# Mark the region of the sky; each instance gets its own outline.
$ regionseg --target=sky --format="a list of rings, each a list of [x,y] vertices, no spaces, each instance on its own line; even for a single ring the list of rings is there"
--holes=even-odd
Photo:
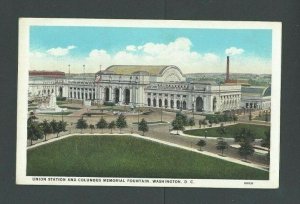
[[[30,70],[58,70],[68,72],[68,65],[70,65],[71,73],[82,73],[84,64],[86,73],[93,73],[100,70],[100,65],[102,70],[111,65],[176,65],[185,73],[218,73],[225,72],[226,68],[226,56],[230,56],[230,71],[233,73],[246,73],[271,74],[272,48],[272,31],[265,29],[214,29],[192,28],[150,28],[90,27],[67,26],[30,26]]]

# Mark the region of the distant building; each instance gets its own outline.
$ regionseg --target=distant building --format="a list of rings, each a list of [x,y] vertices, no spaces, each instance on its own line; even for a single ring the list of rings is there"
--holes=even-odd
[[[245,108],[258,109],[270,109],[271,107],[271,86],[266,87],[256,86],[242,86],[241,90],[242,92],[241,107]]]

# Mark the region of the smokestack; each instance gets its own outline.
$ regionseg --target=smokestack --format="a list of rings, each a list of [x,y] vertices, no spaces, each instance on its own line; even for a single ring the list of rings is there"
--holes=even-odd
[[[229,79],[229,56],[227,56],[227,65],[226,69],[227,67],[226,74],[226,81],[230,80]]]

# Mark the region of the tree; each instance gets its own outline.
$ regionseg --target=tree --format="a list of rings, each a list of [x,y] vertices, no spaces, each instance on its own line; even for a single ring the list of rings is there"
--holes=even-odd
[[[126,118],[123,114],[120,114],[116,121],[116,127],[120,129],[120,133],[121,133],[121,129],[124,128],[128,127],[127,126],[127,123]]]
[[[56,133],[57,135],[58,129],[58,122],[57,121],[53,119],[50,123],[52,129],[52,133]]]
[[[45,140],[46,142],[46,138],[47,134],[51,134],[53,131],[51,124],[47,122],[49,121],[45,120],[41,123],[41,127],[42,129],[44,134]]]
[[[97,124],[96,123],[97,128],[102,130],[102,134],[103,133],[103,129],[107,128],[107,124],[108,125],[106,121],[102,116],[101,118]]]
[[[202,120],[202,123],[205,129],[206,124],[207,126],[207,121],[206,120]]]
[[[222,138],[227,134],[225,133],[227,133],[223,123],[222,123],[220,127],[219,129],[218,127],[218,131]]]
[[[201,139],[197,144],[200,148],[200,151],[202,151],[201,147],[207,146],[206,145],[206,141]]]
[[[183,126],[188,126],[189,124],[189,123],[188,119],[186,115],[180,112],[177,112],[176,115],[175,119],[176,118],[181,119],[183,124]]]
[[[269,116],[268,111],[266,111],[265,116],[265,122],[268,122],[269,120]]]
[[[245,161],[246,160],[248,159],[246,158],[254,153],[254,149],[250,142],[248,141],[244,141],[240,143],[240,145],[239,152],[240,156],[245,157]]]
[[[201,127],[201,126],[203,123],[203,121],[201,120],[198,121],[199,127],[200,129]]]
[[[261,146],[264,147],[268,148],[268,152],[267,156],[269,160],[270,154],[270,130],[269,128],[266,132],[265,130],[265,137],[261,142]]]
[[[57,132],[57,138],[59,134],[61,132],[67,131],[66,130],[67,123],[63,121],[59,121],[57,124],[57,129],[56,134]]]
[[[251,130],[251,129],[242,128],[242,129],[237,131],[234,138],[235,138],[235,142],[245,142],[243,141],[253,142],[255,138],[254,134]]]
[[[96,127],[92,124],[90,124],[89,127],[91,131],[91,134],[95,128]]]
[[[252,114],[250,109],[249,120],[250,122],[252,119]]]
[[[35,120],[31,117],[29,117],[27,121],[27,139],[30,139],[31,143],[32,146],[32,141],[35,140],[42,139],[44,135],[44,133],[41,127],[38,122],[34,121]]]
[[[82,130],[87,128],[88,126],[87,122],[85,122],[87,121],[83,119],[83,117],[79,118],[81,119],[78,119],[76,126],[77,129],[81,129],[81,134],[82,132]]]
[[[172,124],[173,130],[177,130],[177,134],[178,136],[178,132],[179,130],[183,130],[184,128],[184,124],[181,118],[177,117],[172,121]]]
[[[233,119],[234,123],[236,123],[238,119],[237,115],[233,115]]]
[[[223,140],[223,138],[219,140],[218,141],[216,147],[217,149],[221,151],[223,157],[223,154],[224,150],[228,148],[228,146],[227,142]]]
[[[111,135],[112,134],[112,130],[116,127],[115,121],[111,121],[108,125],[108,127],[111,131]]]
[[[191,128],[193,128],[191,127],[195,125],[195,123],[194,118],[189,118],[188,123]]]
[[[144,137],[144,133],[148,131],[149,130],[148,125],[145,119],[143,118],[138,125],[138,130],[143,132],[143,135]]]

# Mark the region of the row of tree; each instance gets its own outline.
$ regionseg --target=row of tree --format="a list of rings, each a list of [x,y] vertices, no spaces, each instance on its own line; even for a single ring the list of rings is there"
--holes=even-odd
[[[189,118],[184,114],[180,112],[177,112],[175,118],[172,122],[171,124],[173,128],[173,130],[177,130],[177,135],[179,130],[184,130],[184,126],[191,126],[191,127],[195,125],[195,123],[194,118]]]
[[[82,118],[78,119],[77,123],[76,124],[76,128],[81,130],[81,134],[82,132],[82,130],[85,129],[90,128],[91,130],[91,131],[96,128],[99,129],[101,129],[103,133],[104,128],[105,129],[111,129],[111,134],[112,132],[112,130],[116,128],[120,129],[120,134],[122,129],[128,127],[125,115],[120,114],[116,121],[107,122],[102,116],[99,121],[94,125],[92,124],[88,125],[86,120]]]
[[[177,130],[177,135],[179,130],[184,130],[185,125],[186,126],[190,126],[191,127],[195,125],[195,121],[193,117],[189,118],[184,114],[180,112],[177,112],[175,118],[172,122],[171,125],[172,123],[173,130]],[[232,121],[236,122],[238,119],[236,115],[230,116],[229,116],[225,114],[223,115],[216,115],[210,116],[212,115],[206,116],[206,119],[200,120],[199,119],[198,123],[200,129],[203,125],[204,127],[207,125],[212,124],[214,123],[219,124],[219,122],[223,122]],[[221,126],[223,126],[223,123],[221,123]]]
[[[81,129],[81,133],[83,129],[91,128],[91,133],[95,128],[103,130],[102,131],[102,134],[104,129],[110,129],[112,134],[112,130],[116,128],[117,128],[120,130],[120,134],[122,129],[128,127],[127,123],[126,118],[123,114],[120,114],[117,119],[116,121],[107,122],[102,116],[99,121],[94,125],[92,124],[88,125],[86,121],[82,118],[81,118],[77,121],[76,126],[77,129]],[[149,130],[147,121],[144,119],[142,119],[138,124],[138,130],[143,132],[143,134]]]
[[[67,123],[63,121],[57,121],[53,120],[49,123],[46,119],[42,122],[38,122],[36,116],[32,114],[31,114],[27,122],[27,139],[31,140],[31,145],[34,140],[43,139],[44,137],[46,142],[47,135],[50,134],[56,133],[58,138],[59,134],[60,133],[66,131],[66,129]],[[83,129],[91,128],[91,133],[95,128],[100,129],[102,129],[102,131],[107,128],[111,130],[112,134],[112,130],[116,128],[120,129],[120,134],[122,129],[128,127],[127,123],[126,118],[123,114],[119,115],[116,121],[107,122],[102,116],[101,118],[96,125],[90,124],[89,126],[87,122],[82,116],[76,123],[76,128],[81,130],[81,134]],[[143,118],[138,124],[138,130],[143,132],[143,134],[149,130],[147,121]]]
[[[43,139],[47,140],[47,135],[49,134],[53,134],[53,133],[57,134],[57,138],[59,134],[60,133],[66,131],[66,129],[67,123],[63,121],[59,121],[53,120],[50,122],[49,123],[46,119],[42,122],[38,122],[36,116],[32,114],[31,114],[27,121],[27,140],[28,138],[31,142],[31,146],[34,140]]]
[[[253,155],[254,151],[253,143],[255,139],[253,132],[249,129],[244,128],[235,134],[235,142],[237,142],[241,145],[238,151],[240,156],[245,158],[247,161],[247,157]],[[228,143],[224,140],[222,136],[226,135],[226,129],[222,126],[219,130],[221,137],[217,139],[216,148],[221,151],[222,156],[223,156],[223,152],[228,148]],[[261,142],[261,146],[268,148],[268,152],[267,156],[269,160],[270,153],[269,148],[270,150],[270,130],[269,130],[265,132],[265,137]],[[202,147],[206,146],[206,141],[202,139],[196,144],[200,147],[200,152],[202,149]]]

